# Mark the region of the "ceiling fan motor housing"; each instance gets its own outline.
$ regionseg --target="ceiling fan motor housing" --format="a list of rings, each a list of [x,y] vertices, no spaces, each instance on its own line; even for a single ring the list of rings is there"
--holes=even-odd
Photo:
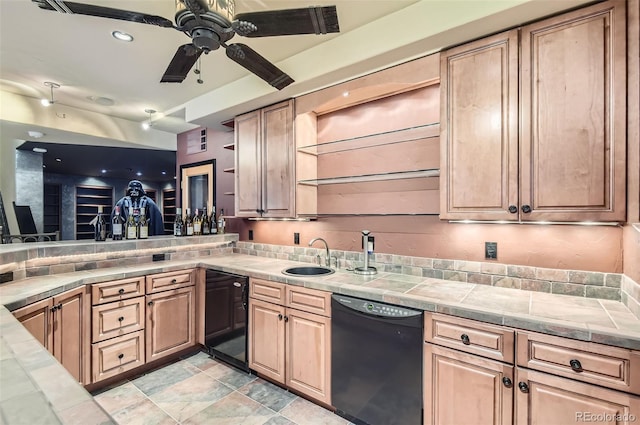
[[[210,51],[218,49],[220,46],[220,39],[218,35],[213,31],[208,29],[200,28],[191,32],[192,41],[194,46],[206,53]]]

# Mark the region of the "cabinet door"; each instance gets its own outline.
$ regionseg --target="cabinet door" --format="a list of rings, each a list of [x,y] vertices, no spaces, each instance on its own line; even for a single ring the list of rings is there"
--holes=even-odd
[[[522,68],[521,202],[523,206],[529,205],[532,211],[521,215],[523,220],[606,221],[625,221],[626,85],[626,61],[625,2],[616,0],[603,3],[523,27],[521,34]]]
[[[249,299],[249,341],[248,345],[249,355],[249,367],[262,375],[285,385],[285,332],[284,319],[285,311],[284,307],[254,299]]]
[[[294,171],[293,108],[293,100],[266,107],[262,112],[262,180],[261,185],[263,217],[294,217],[294,192],[295,188]]]
[[[423,387],[424,405],[424,423],[435,425],[455,425],[460,424],[495,425],[512,423],[513,379],[513,366],[465,353],[431,344],[424,344],[424,383]]]
[[[146,344],[146,361],[149,362],[195,345],[195,286],[181,288],[147,295]]]
[[[235,122],[235,214],[239,217],[254,217],[259,216],[258,210],[261,209],[261,154],[260,150],[261,136],[261,115],[259,110],[236,117]]]
[[[53,299],[47,299],[29,305],[13,311],[13,314],[22,324],[49,352],[53,353],[53,325],[50,316],[52,313]]]
[[[514,30],[445,51],[441,57],[441,167],[440,188],[441,192],[440,219],[517,220],[518,188],[518,32]],[[517,209],[513,213],[508,210],[510,206]]]
[[[287,309],[285,318],[286,326],[286,386],[299,391],[315,399],[330,405],[331,401],[330,396],[330,368],[331,348],[330,343],[331,337],[330,330],[331,322],[329,318],[292,309]]]
[[[89,352],[90,342],[90,301],[87,295],[87,287],[83,286],[52,298],[55,309],[53,317],[53,340],[54,356],[77,381],[82,384],[88,384],[90,372]]]
[[[589,422],[627,424],[635,422],[640,415],[640,397],[625,393],[567,379],[554,376],[549,374],[517,368],[516,376],[515,415],[514,423],[518,425],[536,424],[545,425],[562,425]]]

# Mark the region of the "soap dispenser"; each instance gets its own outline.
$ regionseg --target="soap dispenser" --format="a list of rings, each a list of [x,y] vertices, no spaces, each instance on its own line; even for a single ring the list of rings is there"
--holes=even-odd
[[[362,243],[364,259],[364,263],[363,267],[357,267],[353,270],[355,274],[364,275],[373,275],[377,273],[377,269],[375,267],[369,266],[369,255],[373,253],[374,247],[374,241],[373,236],[370,236],[370,232],[367,230],[362,230]]]

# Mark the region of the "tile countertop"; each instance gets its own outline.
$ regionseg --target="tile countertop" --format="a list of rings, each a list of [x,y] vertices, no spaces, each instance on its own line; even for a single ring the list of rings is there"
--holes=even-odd
[[[384,272],[371,276],[361,276],[345,270],[339,270],[328,276],[306,277],[285,276],[281,272],[284,268],[305,263],[239,254],[227,254],[188,260],[170,261],[28,278],[0,285],[0,300],[4,307],[0,307],[0,386],[0,412],[10,424],[18,405],[30,406],[27,410],[36,412],[44,399],[50,410],[45,413],[57,419],[45,423],[86,424],[113,423],[85,390],[80,387],[59,363],[19,324],[9,311],[81,285],[194,267],[211,267],[218,270],[400,305],[473,319],[485,322],[581,340],[640,350],[640,321],[621,302],[534,292]]]

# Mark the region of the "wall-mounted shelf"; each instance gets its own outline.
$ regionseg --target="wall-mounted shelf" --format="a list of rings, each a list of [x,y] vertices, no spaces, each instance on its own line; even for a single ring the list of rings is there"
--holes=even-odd
[[[226,192],[222,193],[225,195],[229,195],[234,196],[235,194],[235,192]]]
[[[298,147],[298,152],[306,153],[314,155],[322,155],[360,149],[366,149],[381,146],[419,141],[419,140],[439,137],[440,129],[439,123],[432,123],[424,125],[416,126],[390,131],[387,131],[368,135],[342,139],[328,142]]]
[[[439,169],[427,169],[423,170],[419,170],[396,172],[371,174],[351,176],[347,176],[326,178],[303,180],[298,181],[299,184],[310,185],[340,184],[345,183],[356,183],[391,180],[420,178],[429,177],[439,177],[440,173]]]
[[[227,144],[223,145],[223,148],[226,149],[231,150],[235,150],[235,143],[229,143],[231,144]]]
[[[235,167],[231,167],[229,168],[225,168],[224,167],[223,172],[230,173],[235,173]]]

